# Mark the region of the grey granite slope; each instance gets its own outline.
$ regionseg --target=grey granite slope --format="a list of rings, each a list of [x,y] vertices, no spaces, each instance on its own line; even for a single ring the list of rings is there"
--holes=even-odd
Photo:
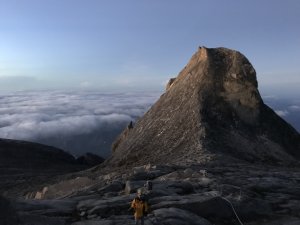
[[[246,57],[239,52],[224,48],[207,48],[201,47],[194,55],[178,76],[169,83],[166,91],[145,115],[137,121],[133,128],[126,130],[119,138],[114,148],[113,155],[106,165],[123,165],[144,164],[150,162],[156,163],[171,162],[175,163],[198,162],[205,162],[217,159],[223,160],[233,158],[250,162],[281,163],[289,164],[300,158],[300,135],[296,130],[274,113],[274,111],[264,104],[259,93],[255,70]]]

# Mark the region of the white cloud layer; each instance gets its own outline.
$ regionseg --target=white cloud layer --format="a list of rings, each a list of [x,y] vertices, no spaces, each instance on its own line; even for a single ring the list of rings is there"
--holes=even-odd
[[[79,155],[89,151],[106,157],[109,156],[111,144],[115,138],[124,128],[129,122],[143,115],[158,98],[161,93],[155,92],[149,93],[105,93],[86,91],[69,92],[47,91],[23,92],[5,93],[0,93],[0,138],[18,139],[32,141],[50,145],[61,148],[70,152],[75,155]],[[278,115],[283,117],[294,126],[299,132],[300,126],[299,110],[300,110],[299,100],[281,101],[272,97],[268,99]]]
[[[288,115],[290,113],[286,110],[275,110],[276,114],[282,117],[284,117]]]
[[[8,94],[0,94],[0,138],[18,139],[31,141],[35,141],[66,149],[74,154],[81,154],[86,151],[89,151],[108,156],[111,142],[115,137],[130,121],[142,116],[158,97],[160,93],[125,93],[115,94],[92,92],[66,92],[45,91],[41,92],[19,92]]]
[[[290,108],[289,109],[293,111],[300,111],[300,106],[296,105],[292,105],[288,107]]]

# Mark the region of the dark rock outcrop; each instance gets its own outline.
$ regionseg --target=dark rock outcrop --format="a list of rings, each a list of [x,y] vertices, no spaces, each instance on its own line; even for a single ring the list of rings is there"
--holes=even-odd
[[[124,131],[113,148],[113,154],[108,164],[113,165],[124,165],[145,164],[149,162],[162,163],[168,162],[170,163],[205,162],[217,159],[224,160],[225,158],[243,160],[250,162],[285,163],[293,162],[295,158],[300,158],[300,135],[296,130],[274,113],[274,111],[264,104],[259,93],[255,71],[248,59],[239,52],[224,48],[211,49],[202,47],[194,54],[189,62],[176,78],[170,81],[166,91],[147,113],[138,121],[133,129]]]
[[[176,79],[177,78],[171,78],[168,82],[166,86],[166,90],[167,92],[172,85]]]
[[[53,147],[35,143],[30,142],[13,140],[7,139],[0,139],[0,165],[9,167],[13,165],[19,167],[38,169],[47,169],[51,166],[58,167],[67,164],[76,164],[75,158],[68,153],[60,149]]]
[[[30,142],[4,139],[0,139],[0,194],[7,196],[23,196],[34,186],[44,182],[48,182],[53,177],[59,175],[82,170],[91,166],[76,161],[74,157],[65,151],[49,146]]]
[[[91,166],[94,166],[102,163],[105,159],[95,154],[91,153],[87,153],[77,158],[76,161],[80,164]]]
[[[3,225],[14,225],[19,224],[19,221],[18,216],[16,210],[15,210],[13,205],[10,200],[7,199],[1,196],[0,197],[0,224]]]

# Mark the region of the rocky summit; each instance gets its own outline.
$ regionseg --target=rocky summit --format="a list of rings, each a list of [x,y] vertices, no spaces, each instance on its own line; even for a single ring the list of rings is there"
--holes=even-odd
[[[113,146],[113,156],[108,163],[120,166],[136,164],[171,162],[175,163],[198,162],[205,162],[215,160],[224,160],[224,157],[233,159],[244,160],[249,162],[282,163],[291,163],[300,158],[300,137],[298,132],[281,118],[264,103],[259,93],[255,70],[246,57],[239,52],[224,48],[210,48],[200,47],[176,78],[172,78],[167,85],[166,91],[145,115],[139,120],[132,129],[126,129]]]
[[[131,201],[135,198],[137,189],[142,189],[148,197],[150,211],[145,220],[145,225],[296,225],[300,224],[300,150],[299,133],[264,104],[259,93],[255,70],[245,56],[236,51],[224,48],[216,48],[212,49],[201,47],[193,56],[187,65],[176,78],[172,78],[167,85],[166,91],[147,113],[135,123],[131,122],[115,141],[112,147],[112,156],[100,165],[83,171],[58,176],[50,181],[31,186],[30,191],[24,194],[23,198],[9,199],[0,196],[0,224],[12,225],[16,224],[25,225],[115,225],[134,224],[133,213],[128,211]],[[86,163],[90,162],[90,155],[77,160]],[[148,181],[153,183],[151,191],[146,191]],[[15,189],[24,192],[21,186],[16,185]]]

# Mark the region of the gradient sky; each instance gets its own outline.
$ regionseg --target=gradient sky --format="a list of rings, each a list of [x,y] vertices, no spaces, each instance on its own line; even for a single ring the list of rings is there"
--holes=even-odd
[[[265,93],[278,91],[282,93],[292,92],[299,93],[300,77],[300,0],[254,0],[250,1],[222,0],[185,0],[72,0],[0,0],[0,90],[53,89],[143,90],[162,90],[165,83],[170,77],[176,76],[199,46],[214,47],[222,46],[239,50],[248,58],[256,69],[260,88]]]

